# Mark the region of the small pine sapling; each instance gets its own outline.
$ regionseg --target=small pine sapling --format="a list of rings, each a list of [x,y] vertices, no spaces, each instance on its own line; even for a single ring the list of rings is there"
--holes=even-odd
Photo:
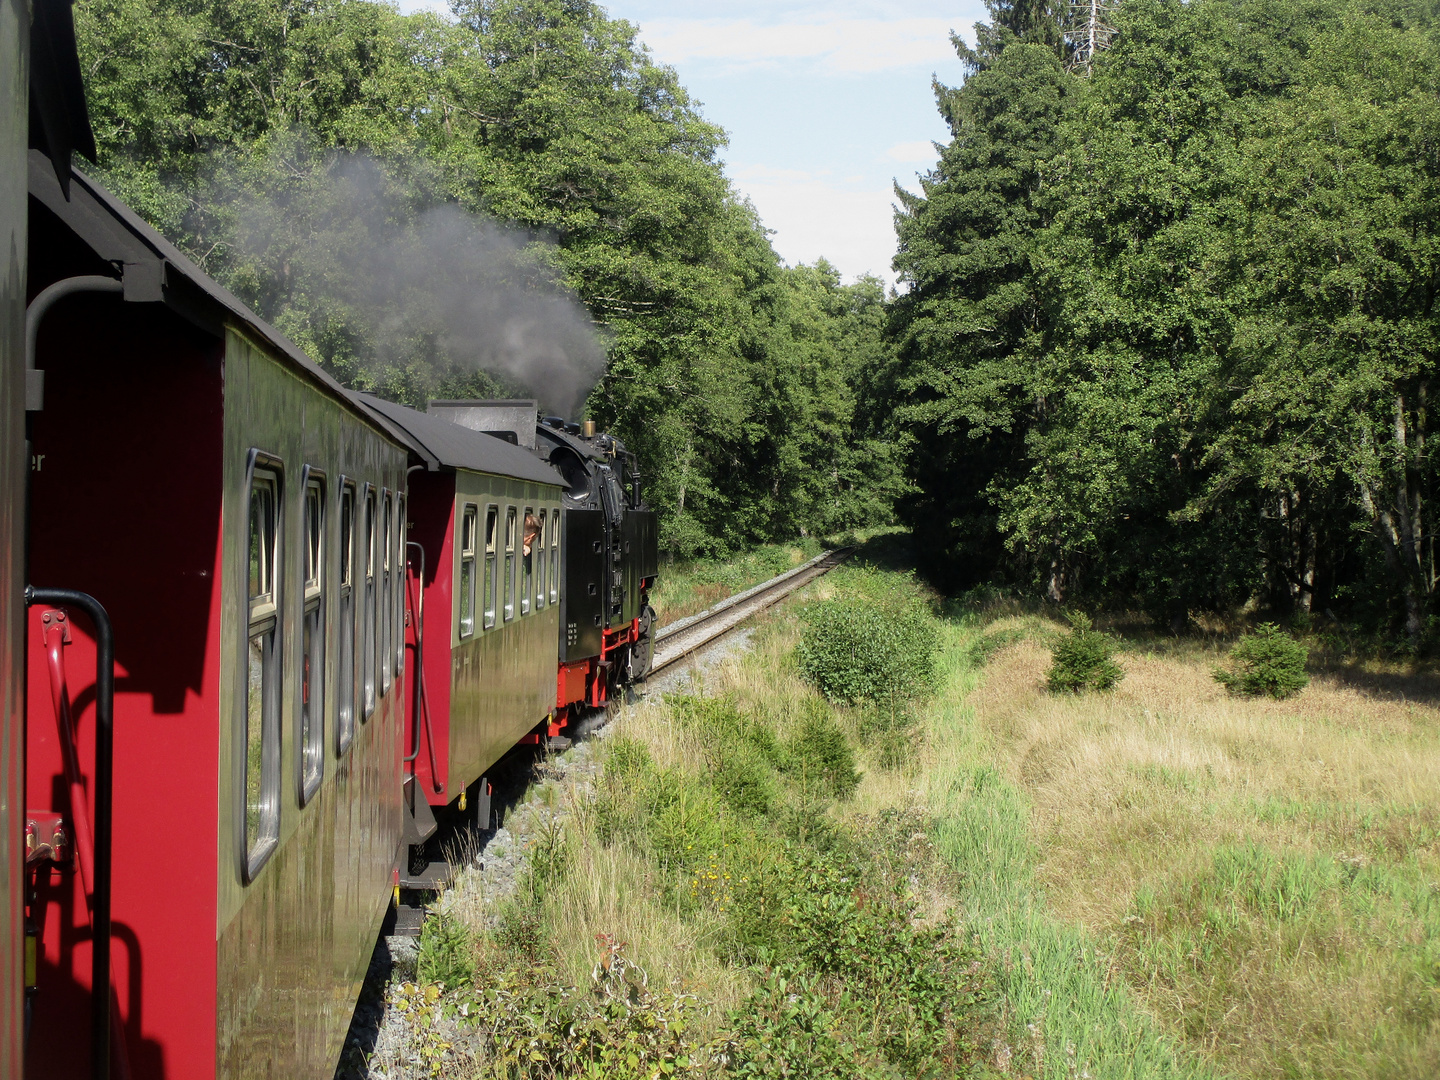
[[[1107,634],[1094,630],[1091,620],[1080,611],[1068,614],[1071,630],[1052,647],[1052,665],[1046,678],[1049,691],[1078,693],[1090,690],[1108,690],[1114,687],[1124,675],[1123,671],[1113,659],[1116,644]]]
[[[1257,696],[1264,694],[1276,699],[1283,699],[1296,693],[1309,683],[1305,668],[1308,658],[1308,650],[1274,623],[1264,623],[1240,638],[1229,655],[1229,667],[1215,667],[1212,672],[1214,678],[1234,693]]]

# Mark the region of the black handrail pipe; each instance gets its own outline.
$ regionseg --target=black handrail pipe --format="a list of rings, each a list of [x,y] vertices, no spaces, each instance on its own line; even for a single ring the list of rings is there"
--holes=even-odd
[[[94,597],[74,589],[25,587],[26,606],[41,604],[80,609],[90,617],[96,631],[96,702],[94,872],[92,911],[92,1075],[95,1080],[108,1080],[110,1073],[110,979],[113,770],[114,637],[108,613]]]
[[[425,550],[422,544],[410,540],[406,545],[407,549],[416,549],[419,554],[419,585],[415,628],[415,660],[414,667],[415,683],[413,693],[413,730],[411,751],[402,759],[406,764],[415,761],[419,754],[420,746],[420,729],[423,686],[423,612],[426,564]]]

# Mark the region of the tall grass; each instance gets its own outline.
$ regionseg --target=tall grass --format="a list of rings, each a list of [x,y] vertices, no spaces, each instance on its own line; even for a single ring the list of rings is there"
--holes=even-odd
[[[1041,854],[1032,837],[1032,809],[1021,789],[997,765],[994,746],[977,725],[970,698],[980,679],[971,645],[978,634],[969,626],[949,624],[942,654],[942,689],[932,708],[929,755],[924,772],[926,800],[936,821],[936,845],[957,871],[962,914],[997,964],[997,980],[1009,1019],[1009,1032],[1017,1065],[1044,1077],[1149,1078],[1208,1075],[1204,1066],[1177,1053],[1172,1043],[1142,1011],[1095,938],[1049,912],[1035,872]]]
[[[806,602],[887,598],[932,611],[940,607],[907,575],[860,568],[832,572],[758,625],[750,650],[705,673],[702,694],[627,707],[600,751],[603,768],[592,784],[536,789],[564,822],[517,899],[473,921],[473,976],[453,925],[437,926],[428,969],[471,980],[494,1053],[515,1054],[537,1037],[553,1072],[495,1058],[475,1075],[591,1075],[555,1063],[585,1060],[608,1076],[647,1075],[664,1063],[698,1075],[813,1076],[1011,1075],[1049,1078],[1432,1077],[1440,1070],[1440,708],[1400,671],[1366,673],[1391,693],[1349,687],[1324,674],[1287,701],[1233,697],[1211,679],[1214,646],[1165,644],[1119,632],[1124,681],[1105,695],[1051,695],[1044,680],[1060,622],[1014,605],[983,618],[952,607],[940,621],[935,691],[917,701],[827,703],[804,678],[797,654]]]
[[[1238,1077],[1422,1077],[1440,1075],[1440,812],[1440,709],[1397,693],[1364,692],[1323,675],[1290,701],[1236,699],[1212,682],[1206,650],[1128,651],[1119,656],[1127,678],[1111,695],[1060,699],[1043,689],[1047,655],[1032,639],[995,651],[979,679],[961,667],[954,675],[951,706],[935,715],[952,726],[947,761],[937,756],[932,797],[953,807],[954,833],[941,839],[962,866],[1010,867],[1007,887],[986,870],[974,873],[970,908],[993,919],[992,939],[1021,959],[1025,975],[1006,989],[1019,1014],[1044,1011],[1049,1054],[1064,1039],[1084,1057],[1086,1017],[1136,1043],[1136,1059],[1164,1062],[1164,1052],[1103,1000],[1117,987],[1194,1061]],[[1059,978],[1067,986],[1064,1016],[1035,996]],[[1074,981],[1088,955],[1088,991]],[[1004,620],[985,628],[993,638],[1016,623]],[[1404,690],[1406,675],[1391,671],[1388,685]],[[1123,1060],[1101,1069],[1129,1076]],[[1410,685],[1424,698],[1424,679]]]

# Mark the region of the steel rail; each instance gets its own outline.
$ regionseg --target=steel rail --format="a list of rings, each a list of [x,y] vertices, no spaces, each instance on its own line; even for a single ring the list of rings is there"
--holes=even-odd
[[[667,625],[655,635],[655,654],[647,678],[693,654],[730,631],[740,624],[828,572],[847,558],[853,549],[845,548],[825,553],[787,572],[724,600],[704,611]]]

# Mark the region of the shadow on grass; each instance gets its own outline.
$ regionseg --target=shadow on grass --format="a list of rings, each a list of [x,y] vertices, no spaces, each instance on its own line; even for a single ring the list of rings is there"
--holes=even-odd
[[[1440,675],[1429,662],[1405,665],[1345,658],[1325,657],[1315,660],[1312,653],[1311,671],[1328,677],[1341,685],[1354,689],[1368,696],[1391,701],[1411,702],[1440,708]]]

